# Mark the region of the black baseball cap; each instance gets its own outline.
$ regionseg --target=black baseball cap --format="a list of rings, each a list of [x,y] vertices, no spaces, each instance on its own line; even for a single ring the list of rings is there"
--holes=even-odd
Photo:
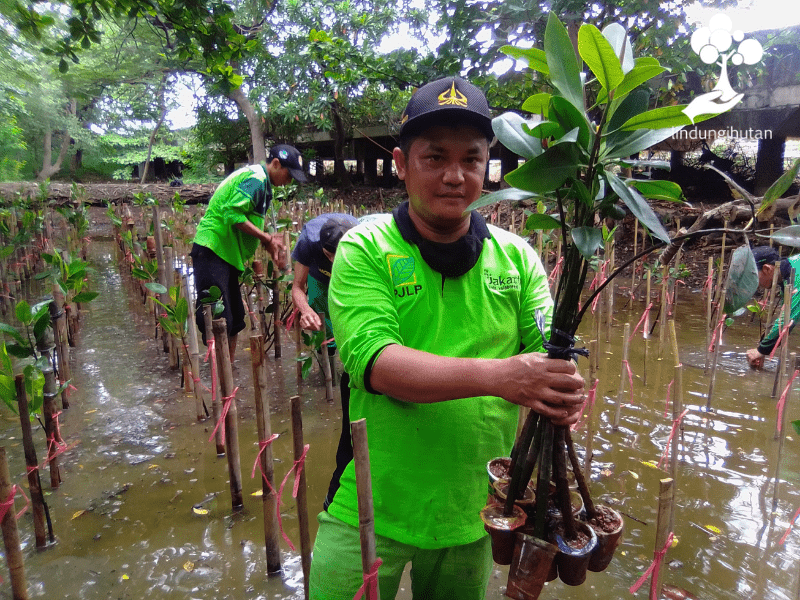
[[[352,222],[342,217],[331,217],[325,223],[320,230],[320,242],[323,248],[331,253],[335,253],[339,243],[345,232],[354,227],[357,222]]]
[[[495,137],[491,124],[492,120],[486,97],[480,89],[459,77],[448,77],[428,83],[417,89],[407,104],[401,119],[400,135],[401,139],[416,135],[436,124],[453,125],[467,124],[482,131],[490,142]]]
[[[272,147],[270,150],[267,162],[271,162],[273,159],[277,158],[282,166],[286,168],[294,179],[302,184],[308,181],[303,169],[302,158],[300,153],[295,147],[285,144],[279,144]]]

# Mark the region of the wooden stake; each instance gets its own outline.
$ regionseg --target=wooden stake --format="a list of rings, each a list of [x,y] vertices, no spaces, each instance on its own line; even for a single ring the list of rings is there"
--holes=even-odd
[[[43,394],[43,406],[44,426],[48,445],[47,449],[51,488],[56,490],[62,481],[59,464],[60,460],[57,454],[58,445],[63,443],[58,426],[58,411],[55,400],[57,387],[55,375],[52,366],[47,366],[41,370],[45,378]]]
[[[163,331],[162,334],[166,340],[167,348],[169,359],[169,366],[171,370],[177,370],[179,367],[178,344],[174,336]],[[174,259],[173,248],[166,245],[163,249],[165,265],[165,271],[164,276],[165,286],[169,290],[171,284],[170,279],[174,279]],[[168,305],[172,306],[173,304],[169,293],[167,293],[166,298]]]
[[[613,324],[614,302],[614,295],[615,281],[611,280],[606,287],[605,291],[606,297],[606,302],[605,306],[606,312],[606,336],[607,342],[610,338],[611,329]],[[614,272],[615,264],[615,246],[613,238],[607,244],[607,253],[608,259],[607,276]]]
[[[215,319],[212,323],[217,359],[219,367],[220,390],[222,395],[223,411],[227,402],[229,406],[224,420],[225,436],[225,445],[230,481],[232,508],[235,511],[242,509],[243,505],[242,484],[238,436],[238,416],[233,381],[227,330],[227,325],[225,319]]]
[[[32,508],[36,549],[41,550],[46,548],[47,542],[45,526],[45,503],[41,485],[35,446],[34,444],[25,385],[25,377],[22,373],[15,376],[15,384],[19,415],[21,424],[23,445],[27,470],[27,476]],[[55,540],[51,530],[51,541]]]
[[[663,265],[662,270],[661,295],[661,301],[659,321],[659,351],[658,353],[659,359],[663,357],[666,335],[667,325],[668,299],[669,269],[669,265]]]
[[[280,283],[277,278],[278,274],[277,265],[276,265],[274,274],[276,278],[273,282],[272,289],[273,322],[274,336],[274,355],[276,359],[282,357],[281,340],[281,334],[280,293]]]
[[[167,269],[165,263],[160,214],[158,204],[152,206],[152,215],[154,232],[155,246],[155,251],[157,263],[157,268],[158,280],[165,288],[169,289],[169,282],[167,278]],[[163,348],[164,352],[169,352],[168,336],[162,331]],[[165,298],[162,293],[159,299],[165,303],[169,303],[169,294]]]
[[[361,419],[351,422],[351,427],[356,478],[359,520],[359,527],[362,561],[362,569],[364,580],[368,582],[368,577],[377,577],[377,572],[373,575],[377,558],[375,536],[373,499],[371,485],[371,477],[366,419]],[[381,600],[377,584],[373,586],[366,585],[366,600]],[[375,594],[371,593],[374,588]]]
[[[277,496],[274,491],[274,475],[273,454],[271,445],[267,442],[272,436],[268,390],[268,374],[265,362],[264,338],[260,335],[252,335],[250,339],[251,357],[253,373],[255,407],[256,411],[256,420],[260,450],[262,444],[267,443],[260,455],[260,464],[262,472],[262,495],[265,543],[268,575],[273,575],[281,572],[281,560],[279,544],[279,530],[277,520]]]
[[[645,306],[649,305],[651,300],[652,270],[648,269],[646,275],[646,293]],[[651,327],[650,318],[650,314],[648,311],[643,327],[643,339],[648,340],[650,337],[650,331]]]
[[[326,401],[330,402],[334,401],[333,385],[332,370],[329,356],[328,355],[328,346],[326,342],[323,342],[321,349],[322,353],[320,360],[325,379],[326,393]],[[318,315],[321,320],[323,330],[327,336],[325,316],[326,318],[325,312],[319,312]]]
[[[296,377],[298,386],[302,383],[303,379],[302,370],[302,364],[300,360],[302,353],[303,344],[302,339],[302,332],[300,324],[299,312],[296,316],[294,323],[294,328],[296,351]]]
[[[773,512],[777,509],[780,481],[780,469],[787,422],[788,408],[793,396],[793,388],[788,390],[783,412],[782,419],[776,415],[776,424],[775,439],[778,440],[778,446],[774,476],[773,497]],[[791,353],[791,364],[794,369],[798,368],[797,353]]]
[[[5,548],[6,561],[9,567],[12,596],[13,600],[28,600],[28,596],[22,551],[16,517],[15,503],[13,501],[12,490],[13,488],[8,467],[5,447],[0,446],[0,502],[12,501],[11,505],[0,523],[2,531]]]
[[[673,424],[676,423],[683,410],[683,366],[680,359],[674,318],[669,322],[670,334],[672,343],[674,360],[674,374],[672,392],[672,414]],[[683,424],[682,420],[671,440],[670,457],[670,475],[674,483],[677,482],[678,453],[679,449],[680,435],[683,431]],[[674,530],[675,516],[674,511],[670,514],[670,531]],[[673,508],[675,504],[675,496],[677,485],[673,485]]]
[[[711,282],[707,291],[706,308],[706,347],[707,349],[705,367],[704,372],[707,373],[711,362],[711,353],[709,349],[711,345],[711,340],[713,329],[712,319],[713,305],[713,257],[709,256],[708,259],[708,277],[707,281]]]
[[[624,325],[623,342],[623,353],[619,389],[618,387],[617,404],[613,426],[613,430],[617,431],[619,427],[620,418],[623,401],[623,396],[625,389],[625,382],[628,372],[626,366],[627,366],[629,345],[630,327],[630,323],[629,322]]]
[[[54,300],[50,307],[50,311],[51,323],[53,328],[56,348],[59,379],[62,383],[71,380],[71,370],[69,362],[69,349],[66,319],[64,308],[64,296],[59,285],[55,284],[52,291]],[[69,409],[68,392],[65,388],[61,395],[62,409]]]
[[[298,468],[295,473],[295,480],[297,484],[297,507],[300,538],[301,562],[304,578],[305,597],[309,598],[309,579],[311,556],[311,549],[307,503],[307,495],[305,469]],[[292,396],[291,401],[291,417],[293,438],[294,458],[295,462],[300,460],[304,452],[304,446],[302,416],[302,402],[300,396]]]
[[[222,427],[218,425],[220,412],[220,402],[219,404],[220,393],[219,376],[216,382],[211,380],[211,400],[212,414],[215,427],[215,442],[217,455],[221,456],[225,454],[225,446],[223,439]],[[214,337],[212,326],[212,309],[210,305],[203,305],[204,322],[206,331],[206,339],[208,345]],[[216,366],[210,364],[210,368],[215,368],[218,373],[220,368],[216,353],[209,353],[208,361],[217,361]],[[227,347],[228,343],[227,338],[224,345]]]
[[[776,373],[775,382],[773,387],[772,398],[776,397],[778,393],[783,387],[786,375],[785,374],[788,369],[789,339],[790,332],[787,332],[782,341],[780,349],[780,361]],[[784,285],[784,298],[782,327],[786,327],[791,322],[791,308],[794,291],[795,271],[792,267],[789,278]]]
[[[636,269],[638,261],[634,261],[631,266],[632,270],[631,273],[630,294],[630,298],[633,299],[635,295],[634,291],[636,287]],[[638,234],[639,224],[638,219],[634,219],[634,240],[633,255],[635,256],[638,251]]]
[[[713,354],[713,358],[709,383],[706,407],[707,412],[711,411],[711,403],[714,389],[717,366],[721,347],[722,329],[720,326],[719,335],[716,340]],[[727,276],[725,282],[722,288],[719,302],[722,306],[726,295],[729,279]]]
[[[670,515],[673,510],[674,495],[672,479],[666,478],[660,481],[659,499],[657,521],[657,527],[654,552],[654,560],[665,546],[671,531],[669,527]],[[655,593],[650,595],[650,600],[657,600],[661,597],[662,579],[663,568],[652,575],[656,578]],[[662,560],[662,567],[666,564]]]
[[[188,283],[188,274],[182,274],[181,281],[183,290],[182,295],[186,298],[190,311],[187,321],[188,341],[188,351],[192,383],[192,388],[195,399],[196,417],[198,421],[204,420],[207,416],[205,408],[203,390],[200,384],[200,357],[196,321],[194,317],[195,311],[195,299],[190,295]]]
[[[772,325],[778,292],[778,284],[780,272],[780,261],[776,261],[774,264],[772,283],[769,292],[769,297],[767,307],[767,312],[765,321],[766,331],[769,331]]]

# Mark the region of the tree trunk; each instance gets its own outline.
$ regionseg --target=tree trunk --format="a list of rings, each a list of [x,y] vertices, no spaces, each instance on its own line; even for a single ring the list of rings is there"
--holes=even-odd
[[[52,156],[52,130],[45,131],[44,144],[43,167],[37,176],[37,181],[43,181],[58,173],[70,147],[71,138],[67,126],[64,129],[64,137],[62,141],[59,154],[55,163],[51,164]],[[77,106],[77,99],[71,99],[67,111],[68,115],[75,115]]]
[[[253,162],[258,163],[266,160],[265,136],[261,120],[250,101],[240,87],[229,91],[229,97],[234,100],[247,119],[249,124],[253,149]]]
[[[334,153],[335,157],[334,168],[334,176],[343,188],[349,188],[353,186],[348,172],[344,164],[344,154],[345,132],[343,123],[340,112],[340,106],[337,99],[331,103],[331,113],[335,128],[334,145]]]
[[[147,155],[142,171],[140,184],[144,184],[146,179],[149,168],[152,153],[152,149],[157,133],[164,121],[167,113],[167,108],[165,102],[165,90],[168,73],[164,73],[158,91],[158,100],[160,111],[159,118],[150,136],[149,141]]]

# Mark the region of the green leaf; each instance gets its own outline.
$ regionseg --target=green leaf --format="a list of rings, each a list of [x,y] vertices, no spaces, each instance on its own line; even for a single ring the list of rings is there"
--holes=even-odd
[[[159,294],[166,294],[168,291],[166,287],[159,283],[155,282],[149,282],[145,284],[145,287],[154,293]]]
[[[27,325],[32,322],[32,315],[30,305],[24,300],[19,300],[15,308],[15,313],[18,321],[23,324]]]
[[[537,230],[544,230],[561,229],[561,222],[553,217],[545,214],[533,213],[528,218],[526,221],[525,228],[530,231]]]
[[[616,89],[614,96],[615,100],[619,100],[646,82],[662,73],[667,69],[659,64],[655,58],[647,57],[636,58],[636,66],[626,74],[623,80]],[[598,94],[597,103],[602,104],[608,102],[608,93],[602,88]]]
[[[608,125],[605,131],[612,132],[608,137],[609,143],[614,143],[616,137],[627,135],[627,132],[616,132],[624,123],[635,116],[644,113],[649,108],[650,93],[646,90],[635,90],[635,92],[627,96],[620,102],[609,116]]]
[[[527,124],[523,124],[523,127],[528,134],[539,139],[550,138],[559,138],[564,135],[565,130],[559,123],[552,121],[543,121],[530,128]]]
[[[579,129],[578,143],[583,148],[589,148],[591,145],[592,135],[590,131],[590,126],[586,119],[585,114],[577,109],[570,103],[560,97],[553,97],[551,103],[552,109],[551,114],[551,118],[558,121],[564,131],[569,131],[575,128]]]
[[[131,270],[131,274],[138,279],[143,280],[147,280],[151,279],[150,274],[146,271],[140,268],[135,267]]]
[[[219,317],[224,311],[224,303],[221,299],[214,302],[212,310],[212,315],[215,317]]]
[[[800,225],[793,225],[781,229],[775,232],[771,235],[763,235],[763,237],[769,238],[781,245],[793,247],[800,247]]]
[[[621,128],[623,130],[650,129],[661,129],[675,127],[681,127],[692,124],[692,120],[683,111],[687,105],[662,106],[635,116],[624,123]],[[713,113],[695,116],[694,123],[700,122],[715,116]]]
[[[618,177],[609,171],[605,171],[604,175],[612,189],[620,198],[628,208],[651,233],[659,239],[666,243],[670,242],[669,235],[658,217],[653,211],[644,198],[635,190],[630,188]]]
[[[796,432],[800,435],[800,420],[796,420],[791,422]]]
[[[0,322],[0,332],[6,333],[7,335],[11,336],[14,340],[20,344],[24,344],[25,342],[21,334],[12,326],[6,323]]]
[[[167,333],[174,336],[178,336],[179,334],[175,326],[174,322],[170,319],[166,317],[159,317],[159,322],[163,330]]]
[[[24,343],[20,345],[14,344],[8,344],[6,347],[8,354],[21,359],[30,357],[34,355],[34,352],[32,347]]]
[[[761,213],[765,210],[776,200],[782,196],[784,192],[788,189],[797,177],[800,166],[800,158],[797,158],[789,169],[779,178],[775,181],[765,193],[757,214]]]
[[[492,120],[492,127],[495,134],[501,143],[512,152],[526,159],[530,159],[542,153],[541,141],[527,133],[523,128],[523,124],[535,125],[535,122],[527,121],[517,113],[508,112]]]
[[[99,292],[86,291],[88,292],[82,292],[74,296],[72,300],[77,303],[86,303],[90,302],[99,296]]]
[[[581,57],[588,66],[603,88],[610,91],[616,88],[624,80],[624,75],[620,61],[614,49],[598,28],[590,24],[585,24],[580,27],[578,34],[578,49]]]
[[[650,199],[680,202],[684,201],[683,192],[678,184],[670,181],[662,180],[647,180],[627,179],[626,184],[635,188],[646,198]]]
[[[608,159],[615,158],[626,158],[650,147],[672,136],[676,133],[681,130],[683,126],[678,126],[665,129],[649,130],[645,129],[628,132],[624,132],[618,137],[615,136],[613,143],[609,139],[609,143],[603,157]]]
[[[602,29],[602,34],[612,47],[614,54],[621,63],[622,72],[625,74],[629,73],[635,66],[635,61],[633,55],[633,49],[625,27],[618,23],[612,23]]]
[[[189,312],[188,301],[184,298],[180,298],[177,302],[175,308],[175,318],[178,323],[184,323],[187,321]]]
[[[544,45],[551,82],[556,89],[580,111],[584,111],[583,87],[581,83],[580,72],[574,48],[565,27],[559,20],[555,13],[550,12],[546,27]]]
[[[759,286],[757,266],[749,245],[745,245],[736,249],[732,255],[729,269],[727,290],[725,300],[724,313],[731,314],[744,307],[750,301]]]
[[[527,98],[522,104],[521,109],[527,112],[540,115],[542,118],[547,119],[548,117],[549,108],[552,95],[548,93],[538,93]]]
[[[547,63],[546,55],[543,50],[536,48],[519,48],[509,45],[505,45],[500,48],[500,51],[518,61],[522,61],[526,63],[528,67],[545,75],[549,75],[549,69]]]
[[[515,170],[505,176],[505,181],[513,187],[539,194],[553,191],[559,187],[571,176],[575,176],[576,172],[579,167],[574,146],[570,144],[560,144],[531,159]]]
[[[45,309],[45,311],[38,314],[34,322],[34,326],[33,330],[34,334],[34,337],[38,342],[41,338],[43,334],[50,325],[50,319],[49,310]]]
[[[470,211],[502,201],[519,201],[529,199],[536,196],[536,194],[514,188],[507,188],[485,195],[481,197],[470,205],[466,210]]]
[[[575,244],[583,257],[589,260],[594,256],[598,248],[603,247],[603,235],[601,230],[594,227],[587,226],[581,227],[573,228],[570,233]]]

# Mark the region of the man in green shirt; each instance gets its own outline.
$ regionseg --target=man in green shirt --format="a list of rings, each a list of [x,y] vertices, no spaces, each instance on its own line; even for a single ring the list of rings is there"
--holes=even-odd
[[[492,131],[488,105],[482,91],[459,78],[446,78],[422,86],[406,105],[400,131],[400,146],[392,152],[399,178],[404,181],[410,198],[388,218],[354,227],[340,240],[329,289],[329,303],[344,368],[351,376],[350,420],[366,419],[369,442],[377,555],[383,562],[377,574],[382,599],[394,599],[405,564],[412,562],[412,590],[415,600],[479,600],[484,597],[491,570],[490,544],[478,514],[486,499],[486,463],[492,458],[508,455],[514,440],[519,406],[529,407],[560,425],[574,424],[580,413],[584,383],[573,362],[546,358],[540,351],[544,343],[533,318],[537,308],[550,316],[552,305],[545,270],[534,250],[520,237],[487,224],[478,213],[465,211],[481,194]],[[310,593],[312,600],[351,599],[362,582],[354,463],[348,463],[327,511],[320,514],[311,570]]]
[[[266,162],[240,168],[223,180],[209,201],[209,205],[198,226],[190,256],[193,260],[195,287],[197,291],[196,322],[206,344],[201,300],[209,295],[208,290],[214,285],[221,290],[229,339],[230,357],[233,363],[238,333],[245,328],[245,311],[239,287],[239,278],[246,264],[254,255],[259,243],[263,244],[278,267],[283,269],[287,262],[284,245],[280,237],[264,231],[265,216],[272,198],[272,186],[284,186],[293,178],[301,183],[306,181],[299,151],[291,145],[277,145],[271,148]]]

